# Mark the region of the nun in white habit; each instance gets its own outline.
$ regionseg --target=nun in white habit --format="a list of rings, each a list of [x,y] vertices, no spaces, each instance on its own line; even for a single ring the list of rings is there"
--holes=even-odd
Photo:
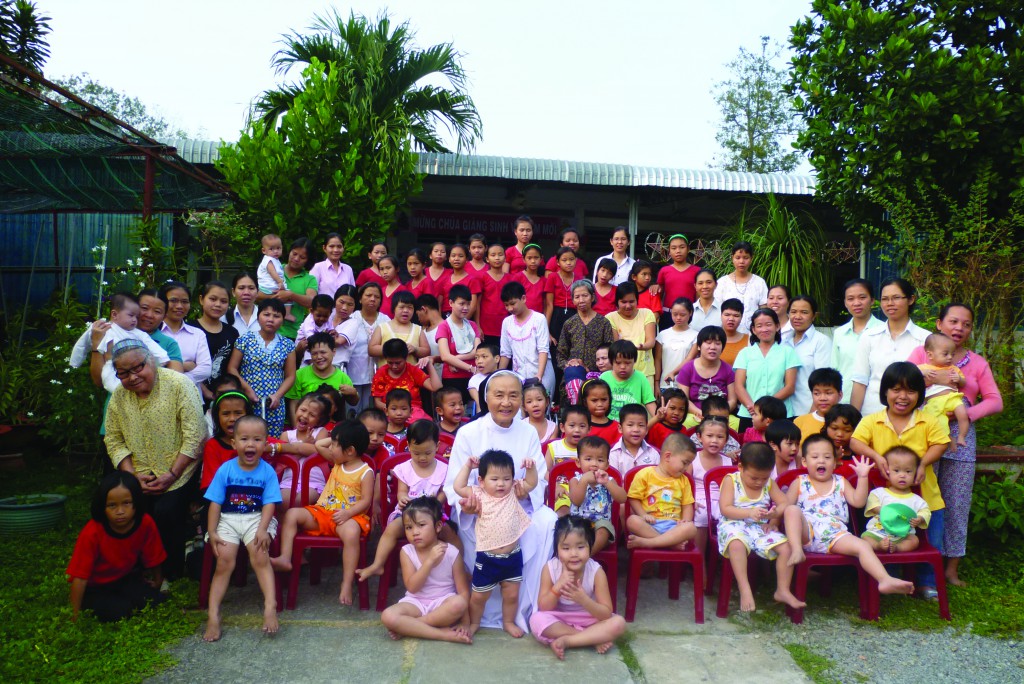
[[[450,503],[463,545],[466,565],[471,574],[476,559],[475,514],[463,510],[462,502],[452,486],[456,477],[470,456],[479,456],[489,449],[501,450],[510,454],[516,466],[515,478],[520,480],[526,475],[521,463],[528,457],[535,461],[538,474],[538,486],[520,502],[533,521],[520,540],[524,561],[523,581],[519,593],[519,607],[515,622],[527,633],[529,617],[536,607],[542,567],[551,556],[553,545],[553,530],[558,517],[544,502],[547,489],[547,470],[536,431],[527,422],[518,419],[522,403],[522,384],[518,376],[510,371],[498,371],[489,378],[486,385],[487,414],[459,429],[452,447],[444,491]],[[486,605],[480,626],[500,629],[502,625],[501,592],[495,590]],[[478,476],[476,469],[470,473],[469,485],[477,485]],[[466,510],[475,510],[475,502],[466,501]]]

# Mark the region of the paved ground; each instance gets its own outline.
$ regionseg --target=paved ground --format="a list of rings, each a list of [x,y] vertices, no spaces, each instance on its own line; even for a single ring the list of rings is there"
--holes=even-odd
[[[666,579],[643,579],[637,616],[622,644],[602,657],[589,649],[568,651],[565,662],[558,662],[550,651],[531,638],[515,640],[497,630],[482,630],[473,646],[404,640],[398,643],[388,639],[376,613],[341,607],[335,602],[341,571],[336,568],[325,571],[322,585],[310,587],[304,573],[296,610],[281,612],[281,632],[271,639],[260,634],[260,595],[253,577],[246,588],[230,587],[224,607],[224,636],[220,642],[208,645],[201,640],[202,629],[172,650],[178,665],[154,678],[152,682],[317,682],[402,682],[417,683],[471,681],[475,684],[557,681],[561,684],[617,682],[663,682],[674,681],[740,684],[761,684],[770,670],[772,680],[793,683],[809,681],[771,634],[747,634],[730,622],[715,618],[713,602],[706,602],[706,624],[694,625],[691,584],[683,583],[679,602],[667,600]],[[401,583],[390,592],[392,602],[401,596]],[[371,599],[376,596],[376,582],[371,584]],[[619,610],[624,609],[624,599],[620,591]],[[625,584],[625,572],[621,573],[620,590]]]

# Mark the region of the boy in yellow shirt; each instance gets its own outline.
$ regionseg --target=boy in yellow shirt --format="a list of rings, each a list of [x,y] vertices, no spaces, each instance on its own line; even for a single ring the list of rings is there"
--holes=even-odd
[[[842,375],[836,370],[832,368],[818,368],[811,373],[807,382],[812,395],[812,403],[814,410],[810,413],[796,417],[793,422],[801,431],[801,444],[809,435],[821,433],[824,426],[824,416],[832,407],[841,402],[843,397],[842,386]]]
[[[627,548],[671,548],[695,539],[693,493],[685,472],[696,456],[696,450],[692,440],[680,433],[674,433],[665,438],[658,465],[642,469],[634,478],[627,494],[631,513],[627,520],[627,528],[630,534],[627,539]]]

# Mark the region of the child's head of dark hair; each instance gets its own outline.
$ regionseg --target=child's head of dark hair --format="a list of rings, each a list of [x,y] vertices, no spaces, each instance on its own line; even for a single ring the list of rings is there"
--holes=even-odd
[[[649,414],[647,410],[643,405],[635,403],[623,405],[619,412],[619,422],[624,423],[628,417],[633,416],[638,417],[642,417],[646,423],[649,419]]]
[[[398,338],[393,338],[386,341],[382,346],[382,355],[384,359],[405,359],[408,354],[408,346],[406,342]]]
[[[920,408],[925,402],[925,382],[922,372],[915,364],[903,361],[890,364],[882,374],[879,390],[879,402],[888,408],[887,392],[891,389],[903,387],[918,394],[918,400],[916,408]]]
[[[842,376],[840,372],[833,368],[824,367],[826,368],[817,368],[811,372],[808,378],[808,388],[813,391],[817,387],[828,387],[834,389],[838,392],[842,392]]]
[[[325,421],[337,421],[343,419],[346,411],[346,404],[344,399],[340,392],[335,388],[323,382],[315,391],[322,399],[330,404],[333,409],[329,416],[325,414]]]
[[[577,404],[567,404],[560,409],[559,416],[559,424],[565,424],[571,416],[581,417],[589,423],[590,418],[589,413],[584,406]]]
[[[913,450],[908,447],[901,445],[891,448],[882,455],[887,463],[891,463],[892,459],[897,458],[908,458],[912,459],[915,468],[920,464],[920,456]]]
[[[368,421],[370,421],[387,424],[387,419],[386,414],[380,409],[374,407],[370,407],[361,411],[356,417],[357,421],[363,424]]]
[[[471,245],[477,242],[487,245],[486,236],[481,233],[474,233],[468,238],[467,244]]]
[[[718,413],[730,413],[730,408],[727,399],[728,398],[717,395],[711,395],[702,401],[702,412],[706,415],[711,412]]]
[[[117,292],[111,297],[110,304],[110,309],[119,311],[123,309],[131,303],[137,305],[139,302],[136,296],[127,292]]]
[[[803,442],[801,446],[801,456],[805,458],[811,446],[821,443],[826,444],[832,449],[834,454],[835,447],[831,439],[829,439],[824,433],[814,433],[816,434],[809,435]]]
[[[835,405],[827,411],[823,417],[824,421],[822,431],[823,433],[830,424],[839,419],[844,419],[851,428],[856,428],[862,419],[862,413],[852,405],[840,403]]]
[[[411,307],[415,310],[417,300],[415,295],[413,293],[406,290],[399,290],[392,295],[392,310],[396,309],[400,305],[407,305]]]
[[[326,345],[332,352],[336,347],[334,336],[327,332],[317,332],[307,338],[307,348],[312,349],[318,345]]]
[[[135,521],[137,525],[141,517],[143,498],[143,494],[141,486],[135,475],[126,471],[116,470],[109,473],[102,478],[94,494],[90,508],[91,518],[109,530],[109,521],[106,514],[107,498],[110,491],[119,487],[125,487],[131,495],[135,512]]]
[[[461,299],[468,302],[472,301],[472,294],[468,286],[460,284],[456,284],[451,287],[449,291],[449,297],[448,295],[449,302],[454,302],[457,300]]]
[[[680,432],[673,432],[668,435],[663,442],[661,451],[663,456],[666,453],[678,454],[681,453],[687,453],[696,454],[697,449],[692,440],[687,436]]]
[[[402,511],[402,518],[412,521],[419,514],[427,515],[435,525],[443,520],[443,510],[440,502],[435,496],[421,496],[410,500]]]
[[[588,547],[592,549],[595,539],[595,532],[593,523],[589,520],[580,516],[568,515],[558,519],[555,525],[554,532],[554,556],[557,557],[558,553],[558,549],[562,541],[571,534],[578,533],[586,540]]]
[[[268,435],[268,427],[266,421],[259,416],[252,414],[248,414],[238,418],[234,425],[237,434],[238,429],[248,424],[257,425],[261,428],[265,437]]]
[[[742,468],[749,468],[758,471],[771,471],[775,465],[775,456],[773,451],[767,443],[763,442],[748,442],[741,447],[739,462]]]
[[[757,399],[754,404],[760,412],[762,417],[774,421],[785,419],[787,416],[787,409],[784,401],[773,396],[767,395]]]
[[[620,302],[629,297],[629,296],[638,297],[638,290],[636,284],[630,281],[626,281],[616,286],[616,302]]]
[[[689,399],[680,389],[674,387],[670,388],[665,388],[661,390],[661,397],[666,405],[673,400],[682,400],[684,403],[684,410],[688,410]]]
[[[594,435],[588,435],[581,439],[577,446],[577,454],[582,453],[584,449],[591,450],[595,450],[601,452],[607,458],[610,452],[610,446],[608,442],[600,436]]]
[[[610,362],[613,363],[620,358],[631,361],[636,361],[638,357],[638,351],[636,346],[632,341],[621,339],[613,342],[609,345],[608,353]]]
[[[441,406],[447,398],[453,395],[457,395],[461,398],[461,392],[458,388],[451,386],[443,386],[434,392],[434,402],[435,406]]]
[[[792,421],[784,419],[779,419],[772,422],[765,430],[765,441],[770,445],[774,445],[781,448],[783,441],[788,440],[799,444],[802,435],[801,431]]]
[[[330,296],[322,294],[316,294],[311,301],[310,311],[318,309],[325,309],[330,311],[334,309],[334,300]]]
[[[345,420],[338,423],[331,432],[331,439],[335,443],[342,449],[354,448],[357,455],[365,453],[369,445],[370,440],[368,431],[360,421],[350,420]]]
[[[598,262],[597,269],[599,271],[603,269],[609,271],[612,275],[613,279],[617,271],[617,266],[615,261],[610,258],[603,258]],[[596,280],[597,275],[596,271],[594,275]]]
[[[610,387],[607,382],[606,382],[598,378],[596,379],[588,380],[581,387],[579,398],[579,405],[586,407],[589,396],[596,391],[602,390],[610,396]]]
[[[385,396],[385,406],[389,406],[395,403],[407,403],[411,405],[412,400],[412,396],[408,389],[401,388],[392,388]]]
[[[257,312],[261,313],[266,310],[269,309],[279,314],[283,317],[286,315],[286,309],[285,305],[281,300],[269,298],[258,301],[257,306]]]
[[[430,442],[437,443],[439,438],[439,431],[438,427],[433,421],[426,419],[421,419],[413,422],[409,427],[407,431],[407,437],[408,443],[418,445]]]
[[[493,342],[481,342],[477,348],[479,350],[484,349],[488,351],[491,355],[497,359],[500,355],[500,344]]]
[[[484,478],[491,469],[505,470],[514,473],[515,469],[515,464],[511,456],[505,451],[491,449],[486,451],[480,458],[478,466],[478,474],[480,478]]]
[[[422,294],[415,299],[415,307],[417,310],[422,308],[423,309],[438,311],[441,309],[437,297],[431,294]]]
[[[643,270],[647,270],[651,271],[652,277],[655,275],[655,268],[652,262],[642,259],[637,259],[630,270],[630,278],[632,279],[639,275]]]
[[[211,391],[215,397],[226,391],[241,389],[241,380],[235,375],[228,373],[224,373],[211,382]]]
[[[327,422],[330,418],[330,414],[332,409],[332,402],[325,397],[318,391],[312,391],[302,396],[295,405],[296,409],[306,402],[310,402],[320,408],[320,415],[317,427],[321,426]]]
[[[513,281],[505,284],[502,288],[500,294],[502,302],[507,303],[513,300],[525,298],[526,294],[525,287],[519,282]]]
[[[248,398],[240,389],[227,388],[218,392],[211,408],[211,416],[213,419],[213,437],[223,437],[221,406],[226,414],[235,408],[235,402],[240,402],[243,413],[243,415],[249,415],[253,413],[253,408]]]
[[[741,300],[737,298],[731,298],[725,300],[721,305],[721,311],[725,311],[729,310],[739,312],[741,315],[745,309]]]

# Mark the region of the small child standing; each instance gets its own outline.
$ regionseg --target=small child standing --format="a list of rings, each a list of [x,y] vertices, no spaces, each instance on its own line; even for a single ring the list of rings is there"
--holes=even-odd
[[[963,393],[956,387],[965,382],[963,372],[953,364],[957,344],[949,337],[941,333],[933,333],[926,338],[923,346],[929,363],[918,365],[926,379],[926,386],[924,411],[939,418],[948,420],[948,416],[952,414],[958,424],[957,446],[967,446],[966,438],[970,425]],[[938,379],[933,384],[927,384],[928,377],[932,371]],[[950,448],[955,451],[955,446]]]
[[[470,602],[470,635],[474,635],[479,628],[485,605],[495,587],[501,585],[503,629],[515,638],[521,638],[525,633],[515,622],[520,583],[523,579],[523,555],[518,542],[532,521],[516,497],[527,494],[538,485],[538,474],[533,461],[527,458],[521,462],[526,474],[521,484],[514,480],[515,464],[509,453],[489,449],[480,458],[472,457],[468,459],[454,481],[454,489],[460,496],[475,499],[480,507],[475,527],[477,550]],[[473,468],[478,469],[479,485],[473,486],[467,484]]]
[[[462,419],[465,412],[465,407],[462,399],[462,395],[458,388],[447,386],[443,386],[434,393],[434,404],[437,415],[437,421],[440,434],[453,438],[462,424]]]
[[[851,439],[855,429],[862,419],[861,412],[849,404],[836,404],[824,414],[824,426],[821,433],[826,435],[833,443],[838,458],[842,460],[852,458],[853,453],[850,447]]]
[[[798,416],[793,421],[801,432],[801,442],[810,435],[820,433],[825,426],[825,415],[843,399],[842,387],[843,380],[841,374],[833,368],[818,368],[810,373],[807,382],[811,395],[813,412]]]
[[[257,271],[257,282],[259,291],[270,296],[287,287],[283,278],[284,272],[280,258],[283,252],[283,246],[281,238],[274,234],[265,234],[261,240],[261,251],[263,257]],[[284,319],[292,322],[296,320],[291,311],[291,303],[287,302],[285,306],[286,311]]]
[[[209,502],[208,519],[208,541],[216,558],[216,569],[210,588],[207,627],[203,639],[209,643],[221,638],[220,607],[236,562],[239,543],[244,544],[264,598],[263,634],[275,634],[279,629],[274,576],[269,560],[269,546],[277,531],[277,521],[274,517],[275,504],[282,503],[281,492],[274,468],[262,459],[267,443],[267,426],[264,420],[256,416],[246,415],[235,421],[233,443],[238,457],[221,465],[203,497]]]
[[[744,444],[751,442],[764,442],[766,429],[773,421],[786,419],[787,415],[785,403],[773,396],[762,396],[754,402],[750,410],[751,426],[744,431],[742,438]]]
[[[600,315],[605,316],[615,311],[617,307],[615,299],[615,286],[610,283],[615,277],[617,268],[615,262],[611,259],[602,259],[598,264],[594,282],[594,287],[596,300],[592,308]]]
[[[144,493],[134,474],[118,470],[104,476],[93,498],[90,519],[80,533],[66,571],[70,585],[70,600],[74,622],[82,609],[92,610],[99,621],[109,622],[127,618],[150,603],[158,603],[165,599],[158,589],[162,582],[161,565],[167,557],[154,519],[142,511]],[[152,575],[147,580],[140,571],[140,567]]]
[[[647,423],[649,415],[646,409],[639,404],[627,404],[619,412],[620,437],[611,448],[609,457],[611,466],[617,469],[620,473],[624,473],[636,467],[647,465],[656,466],[660,461],[660,455],[658,450],[650,445],[645,439],[648,429]]]
[[[381,618],[391,638],[408,637],[471,644],[473,639],[468,629],[469,582],[459,547],[441,540],[442,531],[450,529],[443,520],[441,502],[433,496],[422,496],[410,500],[396,521],[409,543],[401,549],[400,561],[406,593],[404,597],[383,612]]]
[[[572,516],[558,519],[554,533],[556,556],[548,561],[542,570],[537,609],[530,618],[530,628],[536,639],[551,648],[559,660],[563,660],[566,648],[594,646],[598,653],[604,654],[612,647],[614,640],[624,633],[626,625],[622,617],[614,613],[610,591],[605,571],[592,557],[595,535],[593,527],[587,519]]]
[[[822,435],[813,435],[803,443],[803,453],[807,474],[801,475],[790,487],[787,494],[788,504],[784,512],[785,528],[791,550],[789,564],[795,566],[805,560],[805,552],[832,553],[857,557],[863,570],[878,582],[880,594],[911,594],[914,588],[912,583],[894,578],[888,573],[868,542],[850,533],[847,528],[849,520],[849,506],[862,507],[866,502],[870,485],[868,476],[872,465],[868,458],[854,457],[853,466],[858,479],[857,487],[852,490],[845,478],[834,473],[836,464],[835,453],[830,440]]]
[[[709,511],[705,493],[705,476],[707,472],[717,467],[732,465],[732,461],[723,453],[728,437],[727,421],[723,418],[715,416],[708,416],[697,426],[696,433],[700,435],[702,446],[693,462],[691,473],[694,479],[695,495],[695,504],[694,523],[697,529],[696,547],[705,553],[711,517],[719,518],[719,505],[720,489],[715,485],[711,490],[711,502]]]
[[[696,539],[696,529],[693,523],[694,499],[686,472],[696,456],[696,450],[689,438],[681,434],[674,434],[665,439],[658,465],[645,468],[635,475],[628,492],[628,501],[631,512],[625,524],[630,533],[627,539],[627,548],[671,548]]]
[[[534,378],[528,380],[524,383],[523,398],[523,420],[527,421],[538,433],[538,437],[542,445],[558,437],[558,424],[547,417],[550,406],[550,400],[546,390],[541,383]]]
[[[652,416],[656,410],[652,384],[646,376],[634,368],[637,361],[638,353],[636,345],[628,339],[619,339],[609,346],[609,358],[612,363],[612,369],[601,374],[600,379],[607,383],[611,393],[610,415],[617,416],[622,407],[627,404],[636,403],[643,405]]]
[[[343,577],[339,595],[339,603],[344,606],[352,605],[352,590],[360,552],[359,540],[370,533],[369,511],[373,496],[374,473],[361,459],[369,444],[369,434],[360,422],[344,420],[334,428],[330,438],[319,440],[316,446],[321,455],[333,464],[330,476],[316,504],[289,510],[285,516],[281,538],[281,554],[270,560],[274,570],[280,572],[299,571],[293,564],[292,550],[295,536],[300,530],[307,534],[322,536],[336,536],[343,542],[342,553]]]
[[[771,478],[772,451],[762,442],[743,445],[738,473],[731,473],[723,480],[719,503],[722,517],[718,529],[719,552],[730,561],[740,594],[740,610],[746,612],[754,611],[756,607],[747,572],[747,556],[751,552],[769,560],[776,560],[777,587],[774,599],[793,608],[803,608],[806,604],[795,597],[790,590],[793,573],[790,548],[786,536],[777,530],[787,507],[786,497]]]
[[[789,470],[801,467],[799,456],[801,446],[800,431],[792,421],[782,419],[771,423],[765,433],[765,441],[772,450],[775,457],[775,466],[772,472],[772,479],[776,480],[781,474]]]
[[[410,392],[403,388],[396,388],[389,391],[385,398],[385,414],[387,418],[387,429],[384,442],[384,446],[392,457],[397,451],[397,447],[407,436],[407,431],[410,420],[412,398]]]
[[[586,411],[581,406],[570,405],[562,409],[560,416],[560,426],[562,434],[562,439],[556,439],[547,444],[544,453],[547,466],[547,473],[551,473],[555,466],[565,462],[578,460],[578,446],[589,430],[589,418]],[[560,517],[569,514],[571,503],[569,495],[569,478],[560,475],[556,483],[556,494],[555,501],[552,507]]]
[[[611,403],[611,392],[608,384],[600,379],[593,379],[585,382],[581,387],[579,404],[588,410],[590,428],[588,434],[602,438],[610,445],[619,439],[620,433],[620,427],[617,421],[609,419],[609,414]]]
[[[596,554],[615,541],[615,529],[612,519],[613,501],[624,505],[627,501],[627,493],[608,472],[609,464],[609,447],[607,442],[596,436],[587,436],[580,441],[577,452],[577,461],[580,471],[569,483],[569,496],[571,503],[570,515],[583,518],[591,522],[594,527],[594,538],[591,545],[591,553]]]
[[[888,487],[875,488],[869,493],[864,513],[869,518],[866,529],[862,536],[871,546],[875,552],[882,551],[887,553],[914,551],[920,544],[915,529],[927,529],[931,515],[930,509],[924,499],[913,493],[912,489],[920,459],[915,452],[906,447],[898,446],[889,450],[883,455],[888,467]]]

